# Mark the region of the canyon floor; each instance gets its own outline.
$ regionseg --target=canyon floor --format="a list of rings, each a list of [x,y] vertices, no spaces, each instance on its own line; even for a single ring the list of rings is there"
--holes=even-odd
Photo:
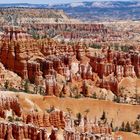
[[[131,122],[136,119],[140,111],[140,109],[138,105],[120,104],[109,101],[98,100],[89,98],[82,98],[78,99],[72,98],[66,98],[48,97],[44,97],[40,95],[35,95],[19,92],[21,93],[16,92],[18,93],[7,91],[0,91],[3,92],[5,94],[11,94],[9,95],[18,97],[20,104],[22,108],[25,112],[33,109],[36,108],[41,112],[46,110],[47,109],[51,106],[54,106],[56,109],[61,110],[65,112],[67,112],[67,108],[70,108],[72,111],[72,115],[74,116],[78,113],[85,114],[85,110],[89,109],[89,112],[88,117],[93,120],[95,117],[100,118],[102,114],[103,110],[104,111],[107,113],[107,117],[109,121],[113,120],[115,125],[118,126],[120,126],[123,121],[126,122],[128,121]],[[124,132],[117,132],[113,135],[116,136],[123,136],[123,140],[139,140],[140,138],[138,135],[132,133]],[[62,139],[61,134],[62,136],[62,132],[60,130],[60,137],[59,135],[60,140]]]
[[[61,10],[28,8],[4,8],[0,14],[0,90],[0,121],[0,138],[9,140],[13,139],[20,140],[26,139],[37,140],[100,140],[140,140],[140,114],[140,29],[139,22],[130,21],[106,22],[88,23],[73,19]],[[123,139],[118,139],[119,135]]]

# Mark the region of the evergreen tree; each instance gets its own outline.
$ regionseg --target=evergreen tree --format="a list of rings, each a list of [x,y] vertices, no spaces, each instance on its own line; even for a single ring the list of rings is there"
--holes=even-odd
[[[78,125],[80,125],[82,117],[81,113],[77,113],[76,118],[77,116]]]
[[[104,110],[103,113],[100,119],[104,121],[107,119],[106,116],[106,114]]]
[[[9,85],[9,81],[7,79],[4,84],[4,88],[7,89],[8,89]]]
[[[37,94],[38,92],[38,86],[35,85],[34,89],[34,93]]]
[[[41,85],[39,88],[39,92],[42,96],[43,95],[45,94],[45,90]]]
[[[140,129],[140,125],[138,120],[136,120],[134,124],[134,128],[137,130],[135,131],[139,131]]]
[[[131,132],[132,130],[129,122],[127,122],[125,126],[125,131],[127,132]]]
[[[125,123],[123,121],[120,129],[120,131],[125,131]]]
[[[120,103],[120,97],[118,96],[114,96],[114,102]]]
[[[92,96],[92,98],[97,99],[97,96],[95,91]]]
[[[29,80],[25,80],[24,89],[24,91],[28,93],[29,91]]]
[[[113,121],[111,121],[110,126],[114,132]]]

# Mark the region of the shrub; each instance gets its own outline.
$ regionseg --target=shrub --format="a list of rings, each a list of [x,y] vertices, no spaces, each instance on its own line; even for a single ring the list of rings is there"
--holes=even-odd
[[[91,97],[92,98],[97,99],[97,97],[96,92],[94,92]]]
[[[4,84],[4,88],[7,89],[8,89],[9,85],[9,81],[7,79]]]
[[[33,111],[38,112],[38,109],[36,108],[33,109],[35,110]]]
[[[77,99],[81,98],[81,96],[82,95],[78,94],[77,95],[76,94],[74,98]]]
[[[120,97],[118,96],[114,96],[114,100],[112,101],[119,103],[120,103]]]
[[[121,127],[119,130],[121,131],[125,131],[125,123],[123,121]]]
[[[14,120],[15,119],[11,116],[8,116],[8,120],[9,122],[13,122]]]
[[[24,91],[28,93],[29,91],[29,80],[25,80],[24,87]]]
[[[131,132],[132,130],[132,129],[129,122],[127,122],[125,126],[125,131],[127,132]]]
[[[106,118],[106,114],[104,110],[103,113],[100,119],[103,120],[107,119]]]
[[[97,44],[91,44],[89,47],[97,49],[101,49],[101,45]]]
[[[52,106],[48,109],[46,109],[47,113],[50,113],[55,110],[54,106]]]
[[[17,118],[16,116],[15,121],[22,121],[22,119],[18,117]]]

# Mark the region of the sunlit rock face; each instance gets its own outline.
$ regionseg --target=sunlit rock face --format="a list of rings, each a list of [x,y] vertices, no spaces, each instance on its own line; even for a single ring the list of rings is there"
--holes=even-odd
[[[22,115],[23,119],[23,122],[27,124],[33,124],[39,127],[49,127],[53,126],[57,128],[64,128],[65,126],[65,122],[64,113],[61,111],[54,111],[50,113],[41,113],[33,111],[32,112],[26,113]]]
[[[140,75],[140,57],[139,52],[132,52],[131,55],[131,62],[134,67],[135,72],[137,77],[139,77]]]
[[[14,40],[12,41],[21,40],[23,41],[26,40],[33,38],[28,34],[27,34],[26,30],[15,26],[13,27],[4,27],[5,31],[5,33],[2,37],[2,39],[4,39],[8,41]]]
[[[6,118],[7,116],[7,111],[12,110],[15,114],[16,115],[20,117],[22,112],[18,99],[15,97],[11,97],[7,95],[5,95],[1,93],[0,94],[0,117],[2,118]]]
[[[56,80],[54,76],[55,75],[47,75],[46,78],[46,94],[52,96],[57,94],[57,85]]]
[[[27,139],[31,139],[36,140],[36,139],[40,140],[44,139],[42,140],[48,140],[47,131],[44,127],[44,129],[42,128],[37,128],[36,126],[24,124],[25,123],[14,123],[2,122],[4,123],[0,123],[0,138],[3,139],[20,139],[18,140]]]
[[[15,27],[8,27],[5,29],[5,33],[2,40],[1,54],[0,55],[1,61],[4,65],[8,69],[13,71],[20,75],[23,78],[28,78],[27,65],[27,61],[29,58],[27,57],[29,57],[35,53],[36,53],[37,50],[30,44],[33,39],[23,30]]]
[[[48,31],[54,31],[56,35],[59,35],[66,39],[70,40],[73,39],[79,39],[83,38],[85,39],[89,39],[93,38],[95,40],[99,42],[102,41],[101,34],[105,36],[108,32],[108,29],[102,24],[80,24],[76,23],[75,25],[75,23],[71,24],[63,23],[64,24],[59,23],[55,24],[57,23],[47,24],[48,23],[44,24],[34,24],[33,27],[37,29],[39,31],[43,31],[47,29],[48,33],[50,32]],[[28,27],[29,28],[27,24],[24,24],[24,27]]]
[[[45,11],[48,9],[33,9],[16,8],[14,9],[22,13],[14,15],[11,8],[5,8],[12,12],[5,16],[2,9],[0,13],[9,24],[6,24],[2,21],[0,21],[0,27],[1,23],[9,26],[4,27],[4,32],[0,34],[0,87],[2,95],[0,95],[0,139],[13,140],[31,140],[77,140],[112,139],[116,132],[112,133],[113,128],[124,129],[120,127],[127,127],[126,121],[131,121],[138,115],[137,106],[134,108],[130,104],[139,104],[139,81],[138,77],[140,77],[140,56],[138,50],[140,46],[122,46],[126,43],[124,39],[127,34],[129,35],[125,38],[134,38],[133,33],[139,33],[132,30],[124,33],[115,32],[111,22],[102,24],[68,23],[62,23],[63,17],[57,17],[57,13],[49,12],[49,16],[54,16],[55,22],[47,21]],[[127,115],[123,115],[120,120],[114,122],[115,112],[119,117],[124,109],[128,112],[128,108],[135,109],[131,117],[127,117]],[[21,26],[22,27],[10,26],[13,20],[18,23],[13,23]],[[25,11],[27,12],[24,16],[17,17]],[[108,108],[114,108],[114,103],[115,101],[115,108],[113,112]],[[129,125],[133,128],[133,122]],[[123,105],[123,103],[127,103],[128,105]],[[91,108],[95,106],[96,110]],[[122,120],[124,124],[120,125]],[[31,18],[25,17],[29,15]],[[15,17],[19,19],[11,19]]]
[[[30,82],[36,85],[43,85],[46,91],[45,95],[54,96],[52,95],[59,96],[62,91],[62,87],[66,87],[64,83],[69,82],[76,81],[89,80],[93,81],[95,85],[112,91],[113,92],[117,93],[118,89],[117,90],[118,84],[124,77],[139,77],[140,72],[139,67],[140,61],[138,52],[128,52],[114,51],[107,47],[102,49],[97,53],[93,54],[87,46],[81,42],[75,43],[71,45],[63,42],[58,42],[52,39],[40,39],[36,40],[32,38],[29,34],[27,34],[25,29],[22,29],[18,27],[5,27],[5,33],[2,38],[0,50],[0,57],[1,61],[6,68],[16,73],[23,79],[29,79]],[[59,74],[65,79],[62,86],[57,80]],[[91,27],[87,27],[87,25],[80,27],[85,29],[83,30],[96,30]],[[59,25],[58,28],[65,28]],[[97,27],[95,28],[102,28],[102,26]],[[98,76],[95,79],[95,74]],[[82,88],[78,87],[78,90]],[[110,82],[109,79],[112,79]],[[113,79],[113,75],[115,78]],[[79,30],[79,28],[76,29]]]
[[[108,124],[104,124],[102,122],[100,126],[98,123],[99,122],[94,121],[89,121],[87,117],[86,116],[82,117],[82,119],[80,125],[79,124],[77,131],[74,127],[74,125],[72,121],[67,115],[66,123],[67,121],[67,125],[64,131],[63,135],[65,140],[73,139],[77,140],[75,139],[94,139],[98,136],[96,135],[102,135],[102,137],[107,139],[111,138],[112,131],[111,126],[110,128]]]

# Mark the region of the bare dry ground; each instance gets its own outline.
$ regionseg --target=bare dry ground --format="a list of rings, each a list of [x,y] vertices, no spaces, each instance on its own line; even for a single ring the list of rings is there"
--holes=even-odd
[[[105,111],[109,120],[114,120],[114,124],[119,125],[123,122],[121,121],[128,121],[132,122],[132,121],[136,120],[137,116],[140,112],[140,106],[138,105],[134,105],[122,104],[114,103],[110,101],[94,100],[96,99],[86,98],[77,99],[73,98],[66,98],[48,97],[44,97],[39,95],[35,95],[24,93],[15,93],[9,92],[9,93],[11,96],[15,94],[16,94],[19,99],[21,105],[23,109],[28,111],[34,109],[35,106],[38,110],[43,111],[53,105],[56,108],[64,111],[67,112],[67,108],[69,108],[72,110],[73,114],[74,115],[80,112],[80,113],[84,114],[85,113],[84,111],[88,109],[90,110],[89,114],[88,115],[90,119],[94,119],[96,116],[97,118],[101,116],[103,111]],[[7,94],[7,92],[4,93]]]
[[[14,96],[16,93],[16,95],[19,99],[21,106],[25,111],[28,111],[33,109],[36,108],[40,111],[43,111],[53,105],[56,108],[64,111],[67,112],[67,108],[70,108],[72,111],[73,115],[75,115],[80,112],[80,113],[84,114],[86,109],[89,109],[90,111],[88,115],[90,119],[94,119],[95,117],[100,118],[101,115],[104,110],[107,114],[107,117],[110,122],[113,118],[114,123],[114,127],[116,125],[122,125],[120,124],[124,121],[125,122],[129,121],[132,122],[136,119],[137,116],[140,112],[140,106],[138,105],[132,105],[120,104],[114,103],[110,101],[104,101],[87,98],[80,99],[68,98],[47,97],[45,97],[38,95],[33,95],[25,93],[18,93],[8,92],[4,92],[4,94],[10,94],[10,96]],[[114,135],[119,135],[123,136],[123,140],[140,140],[140,138],[138,135],[131,133],[118,132]],[[2,92],[1,90],[0,94]]]
[[[131,96],[135,94],[136,94],[140,95],[140,79],[128,77],[126,78],[125,78],[122,80],[121,81],[119,84],[120,89],[121,87],[125,87],[124,88],[123,94],[125,94],[129,96]]]
[[[137,135],[132,133],[124,132],[118,132],[114,134],[116,135],[114,136],[122,136],[123,138],[123,140],[140,140],[140,136]]]

